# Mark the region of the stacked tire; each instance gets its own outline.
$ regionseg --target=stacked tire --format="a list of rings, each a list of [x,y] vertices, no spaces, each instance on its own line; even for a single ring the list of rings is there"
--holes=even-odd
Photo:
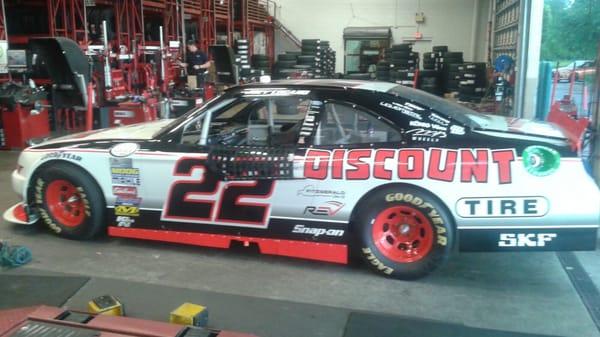
[[[235,41],[235,62],[238,67],[239,75],[240,80],[244,81],[251,76],[252,72],[251,66],[249,60],[249,44],[248,40],[244,39],[239,39]]]
[[[415,69],[418,65],[418,53],[412,52],[412,44],[396,44],[391,47],[390,61],[394,68],[399,69]]]
[[[424,69],[419,72],[418,88],[428,93],[436,95],[440,95],[442,92],[440,85],[440,75],[438,70],[432,69]]]
[[[458,91],[459,93],[458,97],[459,101],[468,102],[480,102],[482,98],[486,95],[487,89],[487,82],[486,63],[478,62],[474,62],[470,63],[465,63],[457,68],[460,78]]]
[[[462,78],[460,71],[464,64],[449,64],[445,70],[444,84],[445,92],[455,93],[459,91],[459,84]]]
[[[434,60],[433,65],[434,63],[434,67],[429,69],[440,70],[441,70],[443,66],[443,62],[444,54],[448,52],[448,47],[446,46],[433,46],[431,56]]]
[[[407,43],[403,44],[398,44],[392,45],[389,55],[390,63],[390,80],[399,84],[413,86],[413,82],[406,76],[411,70],[414,74],[414,70],[418,69],[419,59],[419,54],[412,51],[412,45]]]
[[[332,78],[335,71],[335,51],[330,47],[328,41],[323,41],[326,42],[324,49],[321,52],[321,59],[320,68],[321,72],[318,77],[325,78]]]
[[[297,64],[297,58],[300,53],[286,52],[286,53],[277,55],[277,61],[274,66],[273,75],[274,79],[287,79],[292,74],[298,71],[298,70],[294,68]]]
[[[455,52],[445,51],[440,59],[439,57],[439,68],[442,72],[442,85],[444,93],[448,93],[457,91],[458,87],[458,67],[464,63],[463,56],[463,52]]]
[[[380,60],[376,65],[376,79],[380,81],[390,81],[390,74],[391,76],[390,69],[390,64],[389,62],[385,60]]]
[[[307,69],[314,74],[321,74],[321,59],[324,49],[328,48],[330,44],[326,41],[323,41],[319,39],[303,39],[301,43],[301,50],[302,54],[298,58],[298,65],[311,66]]]
[[[415,80],[416,74],[416,70],[410,69],[395,69],[391,74],[390,79],[391,81],[401,85],[407,86],[414,87]]]
[[[259,54],[254,54],[256,55],[252,55],[252,68],[260,73],[258,74],[260,75],[271,74],[271,71],[269,59],[267,55]]]
[[[436,54],[433,52],[427,52],[423,53],[423,63],[422,68],[426,70],[436,70]]]

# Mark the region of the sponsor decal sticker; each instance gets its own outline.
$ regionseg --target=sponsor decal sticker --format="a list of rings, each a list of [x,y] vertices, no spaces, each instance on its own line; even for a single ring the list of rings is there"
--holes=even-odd
[[[412,129],[405,132],[411,136],[411,140],[415,141],[430,142],[439,142],[440,139],[447,138],[447,133],[444,131],[429,130],[422,128],[418,128],[416,129]]]
[[[344,199],[346,193],[345,191],[331,190],[323,189],[319,189],[314,185],[308,185],[303,188],[297,192],[297,196],[314,197],[322,197],[337,198]]]
[[[243,96],[254,96],[258,97],[265,96],[304,96],[309,94],[311,90],[299,90],[277,89],[247,89],[242,91]]]
[[[131,225],[135,223],[135,219],[128,216],[117,216],[116,219],[116,223],[118,227],[131,227]]]
[[[541,176],[539,177],[547,176],[555,172],[560,167],[560,155],[556,150],[543,146],[529,146],[524,150],[522,155],[525,168],[529,173],[535,176]]]
[[[132,216],[136,217],[139,216],[139,207],[135,206],[122,205],[119,205],[115,206],[115,215],[120,216]]]
[[[109,151],[110,154],[115,157],[126,157],[132,154],[138,150],[139,148],[139,144],[135,143],[121,143],[112,147]]]
[[[386,107],[386,108],[398,111],[405,115],[414,119],[421,120],[422,120],[422,116],[418,113],[413,110],[413,104],[409,105],[407,104],[403,105],[399,103],[395,102],[380,102],[380,106]]]
[[[530,197],[492,197],[470,198],[463,198],[458,201],[456,205],[456,211],[459,216],[465,218],[489,218],[512,217],[541,217],[547,214],[549,210],[549,204],[546,198],[538,196],[532,196]]]
[[[348,180],[360,180],[375,179],[390,180],[394,179],[405,180],[419,180],[428,179],[437,181],[469,183],[487,183],[491,180],[500,184],[512,184],[512,166],[517,157],[514,149],[455,149],[432,148],[427,150],[420,148],[407,148],[405,149],[355,149],[351,150],[341,149],[332,150],[310,149],[305,153],[304,164],[304,178],[319,180],[331,179]]]
[[[82,157],[78,155],[72,153],[60,151],[55,151],[57,152],[52,152],[44,155],[41,159],[42,160],[57,159],[63,159],[68,160],[79,161],[78,162],[82,160]]]
[[[117,197],[115,204],[115,215],[120,216],[133,216],[135,217],[139,216],[139,206],[141,203],[142,198],[125,198]]]
[[[447,131],[447,129],[446,127],[435,124],[433,124],[426,122],[418,121],[412,120],[414,121],[410,121],[409,124],[411,126],[425,128],[431,129],[439,131]]]
[[[498,247],[545,247],[547,243],[551,242],[557,237],[557,233],[499,233]]]
[[[110,168],[112,184],[115,185],[129,185],[140,186],[140,172],[138,168],[132,168],[132,158],[110,158]]]
[[[307,234],[312,235],[316,237],[323,235],[328,236],[334,236],[339,237],[343,236],[345,231],[340,229],[328,229],[324,228],[306,227],[303,225],[295,225],[291,233],[302,234]]]
[[[113,195],[114,195],[127,198],[136,197],[137,197],[137,187],[133,186],[113,186],[112,189]]]
[[[306,144],[306,137],[310,137],[317,126],[316,119],[322,105],[321,101],[311,101],[308,111],[306,112],[306,116],[303,122],[302,126],[300,130],[300,136],[298,142],[300,144]]]
[[[453,125],[451,126],[450,127],[450,134],[459,135],[464,135],[465,133],[465,128],[461,126],[457,125]]]
[[[308,214],[307,213],[320,216],[334,216],[343,208],[345,204],[337,201],[328,201],[318,206],[307,206],[304,211],[304,214]]]
[[[428,117],[431,121],[440,125],[444,126],[448,126],[450,123],[451,122],[447,119],[435,113],[431,113]]]

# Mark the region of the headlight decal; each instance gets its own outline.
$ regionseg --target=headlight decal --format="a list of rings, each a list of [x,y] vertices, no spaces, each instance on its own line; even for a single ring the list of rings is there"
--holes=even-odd
[[[548,147],[535,145],[536,146],[530,146],[525,149],[522,154],[523,162],[526,171],[535,176],[539,176],[541,177],[553,174],[559,167],[561,158],[559,153],[555,150]]]

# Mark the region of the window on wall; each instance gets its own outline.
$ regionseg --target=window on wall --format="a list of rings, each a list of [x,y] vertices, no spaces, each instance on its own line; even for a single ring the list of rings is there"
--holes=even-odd
[[[543,119],[547,119],[553,105],[560,101],[569,101],[574,113],[581,117],[591,116],[594,101],[598,99],[596,84],[598,54],[600,30],[600,7],[598,1],[580,0],[544,0],[541,49],[540,54],[540,72],[536,117]]]
[[[345,51],[344,70],[345,74],[367,73],[370,66],[374,66],[382,57],[386,48],[390,47],[391,39],[391,30],[387,27],[348,27],[344,29],[344,47]]]
[[[389,46],[389,40],[345,40],[345,47],[346,52],[345,61],[345,73],[349,74],[356,73],[366,73],[371,65],[375,65],[381,58],[385,49]]]

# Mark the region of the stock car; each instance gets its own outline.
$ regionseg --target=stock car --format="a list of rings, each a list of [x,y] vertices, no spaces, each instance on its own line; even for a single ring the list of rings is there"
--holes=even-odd
[[[445,262],[455,251],[542,251],[595,249],[600,210],[600,192],[580,159],[578,141],[552,124],[481,114],[429,94],[391,83],[338,80],[291,80],[232,87],[218,97],[176,119],[92,131],[49,140],[24,150],[12,175],[13,188],[24,200],[4,213],[5,220],[28,225],[40,221],[60,236],[72,239],[90,239],[105,232],[114,237],[145,239],[228,249],[232,243],[257,246],[261,253],[347,264],[350,256],[360,256],[368,266],[382,275],[403,279],[421,278]]]

